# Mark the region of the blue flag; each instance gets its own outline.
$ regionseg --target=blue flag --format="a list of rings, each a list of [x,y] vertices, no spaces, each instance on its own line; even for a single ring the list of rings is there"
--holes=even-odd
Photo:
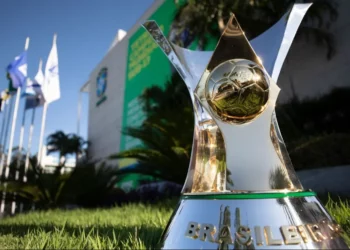
[[[29,77],[27,81],[27,85],[25,91],[21,96],[26,98],[25,105],[25,110],[30,109],[36,108],[36,107],[44,105],[45,101],[43,93],[42,88],[44,81],[44,76],[42,70],[42,60],[40,60],[38,71],[33,82]]]
[[[28,77],[27,85],[25,91],[21,96],[26,98],[25,103],[25,109],[32,109],[43,105],[45,101],[43,97],[42,89],[41,88],[41,84],[35,81],[36,82],[31,81]]]
[[[33,82],[29,77],[27,80],[27,85],[25,91],[21,96],[26,98],[25,103],[25,110],[30,109],[36,108],[36,107],[44,105],[45,101],[42,90],[42,88],[44,81],[44,76],[42,70],[42,60],[40,60],[38,71]]]
[[[38,107],[40,102],[40,98],[38,96],[34,96],[32,97],[26,98],[25,103],[25,110],[37,108]]]
[[[25,83],[27,75],[27,51],[23,51],[20,55],[16,57],[14,61],[8,65],[7,70],[8,76],[11,80],[10,85],[11,89],[17,89],[18,87],[22,87]]]

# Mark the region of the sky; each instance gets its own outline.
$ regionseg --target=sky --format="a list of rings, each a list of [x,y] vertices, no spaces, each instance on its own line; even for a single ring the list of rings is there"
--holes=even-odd
[[[0,92],[8,87],[6,76],[6,67],[13,59],[23,51],[26,37],[31,37],[27,56],[28,64],[28,77],[33,78],[37,72],[40,58],[43,58],[43,69],[44,71],[47,58],[52,46],[53,33],[57,33],[57,43],[61,92],[61,99],[50,104],[48,108],[44,138],[58,130],[62,130],[66,133],[77,133],[77,108],[80,88],[88,79],[90,73],[106,54],[118,30],[122,29],[128,31],[151,5],[153,0],[64,0],[57,1],[37,0],[12,0],[10,1],[0,1],[0,69]],[[33,143],[31,152],[36,153],[38,149],[42,112],[42,108],[37,108],[35,117]],[[87,139],[88,97],[86,93],[83,96],[80,135]],[[19,145],[19,137],[23,114],[24,100],[22,100],[19,107],[14,140],[14,146]],[[27,148],[28,134],[32,114],[31,110],[26,113],[26,118],[24,142],[24,148]],[[0,114],[0,125],[3,119],[3,114]]]

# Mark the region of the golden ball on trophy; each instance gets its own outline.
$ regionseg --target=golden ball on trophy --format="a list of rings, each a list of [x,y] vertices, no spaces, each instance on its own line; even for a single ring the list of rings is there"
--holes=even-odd
[[[233,59],[222,63],[213,69],[206,84],[206,96],[208,103],[214,114],[223,121],[236,124],[240,124],[248,122],[252,120],[264,111],[269,97],[269,78],[261,67],[257,64],[249,60],[241,59]]]

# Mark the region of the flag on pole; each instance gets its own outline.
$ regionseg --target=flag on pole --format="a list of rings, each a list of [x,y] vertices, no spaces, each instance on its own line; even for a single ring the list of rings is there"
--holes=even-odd
[[[39,141],[38,156],[38,165],[42,167],[42,160],[43,142],[45,127],[46,120],[46,116],[48,104],[59,99],[60,97],[59,71],[58,63],[57,46],[56,44],[57,36],[58,35],[54,34],[52,48],[49,54],[45,69],[45,79],[43,87],[43,92],[45,100],[45,105],[44,103],[43,110],[41,128]]]
[[[55,34],[53,39],[53,43],[52,48],[49,54],[45,69],[45,79],[43,87],[43,91],[45,100],[48,104],[59,99],[60,97],[60,90],[59,73],[58,60],[57,47],[56,43],[57,35]]]
[[[11,97],[9,92],[6,88],[6,90],[4,90],[1,92],[0,103],[0,112],[4,112],[3,111],[5,105],[5,101]]]
[[[27,84],[25,91],[21,96],[26,98],[25,106],[25,110],[35,108],[44,105],[45,101],[42,90],[42,88],[44,81],[44,76],[42,70],[42,62],[40,59],[39,68],[33,82],[31,79],[28,79]]]
[[[29,37],[27,37],[24,51],[21,55],[16,57],[14,61],[7,66],[7,76],[10,80],[10,87],[17,89],[17,93],[12,120],[9,145],[5,168],[5,179],[8,179],[10,172],[10,165],[12,158],[12,154],[16,123],[20,97],[22,87],[27,79],[27,55],[26,51],[28,50],[29,44]],[[0,212],[3,213],[5,208],[6,190],[6,185],[5,188],[2,199],[0,207]],[[11,210],[12,215],[15,207],[15,201],[12,201]],[[1,163],[1,167],[3,167],[3,163]]]
[[[25,91],[22,95],[25,99],[25,110],[31,109],[43,105],[44,101],[42,94],[41,87],[40,85],[34,82],[30,79],[27,80],[27,85]]]
[[[25,49],[19,56],[15,57],[14,61],[10,63],[7,67],[7,77],[9,80],[9,91],[12,92],[16,91],[17,88],[22,87],[25,83],[27,75],[27,52]]]

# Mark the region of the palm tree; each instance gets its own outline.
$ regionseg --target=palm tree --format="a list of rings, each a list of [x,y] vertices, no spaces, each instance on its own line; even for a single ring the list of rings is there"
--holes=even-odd
[[[56,169],[56,170],[58,174],[62,168],[65,164],[67,155],[70,154],[74,154],[76,155],[76,159],[78,159],[79,155],[80,154],[84,152],[84,146],[89,144],[88,143],[87,141],[86,141],[81,137],[75,134],[66,134],[62,131],[58,131],[48,136],[47,141],[47,154],[49,154],[57,152],[59,153],[59,164]]]
[[[163,88],[157,86],[153,86],[144,90],[143,94],[139,97],[144,111],[147,117],[144,123],[156,123],[160,125],[178,136],[178,140],[184,143],[183,145],[188,145],[188,141],[192,145],[194,118],[192,104],[186,85],[178,73],[174,73],[169,80],[168,80]],[[192,128],[188,130],[187,128]]]
[[[50,154],[58,152],[59,154],[59,164],[58,168],[62,168],[65,164],[66,158],[67,155],[71,153],[69,138],[69,136],[62,131],[58,131],[48,136],[46,146],[47,144],[47,154]]]
[[[76,164],[77,164],[80,158],[80,156],[86,153],[86,146],[90,145],[89,144],[89,142],[85,140],[81,137],[73,133],[69,134],[68,135],[70,151],[73,151],[76,157]]]
[[[229,18],[234,13],[249,40],[262,33],[278,21],[293,3],[307,3],[311,0],[214,0],[209,0],[205,1],[199,0],[191,0],[179,6],[172,27],[172,34],[176,34],[173,41],[183,47],[184,39],[198,39],[200,49],[203,49],[207,43],[209,37],[219,38],[222,33]],[[333,37],[327,30],[331,23],[336,20],[338,14],[336,2],[330,0],[316,0],[306,15],[298,31],[296,39],[303,37],[307,38],[312,35],[317,45],[321,45],[325,44],[327,48],[327,57],[331,58],[335,53]]]
[[[122,170],[118,173],[138,173],[150,175],[166,180],[182,184],[185,180],[191,153],[193,134],[194,120],[191,101],[185,85],[179,75],[175,73],[162,89],[156,85],[145,90],[140,99],[147,117],[140,127],[131,127],[127,128],[122,132],[125,134],[141,140],[143,143],[143,147],[134,148],[115,154],[110,157],[112,159],[131,158],[136,159],[142,164],[140,166],[129,170]]]
[[[118,174],[137,173],[148,175],[181,184],[184,182],[190,157],[190,145],[181,145],[181,142],[176,135],[170,133],[165,129],[157,124],[153,123],[144,123],[142,127],[138,128],[127,128],[125,132],[128,135],[141,140],[144,143],[145,147],[135,148],[129,149],[113,155],[109,158],[114,159],[119,159],[126,158],[137,159],[141,164],[134,169],[120,170]]]

